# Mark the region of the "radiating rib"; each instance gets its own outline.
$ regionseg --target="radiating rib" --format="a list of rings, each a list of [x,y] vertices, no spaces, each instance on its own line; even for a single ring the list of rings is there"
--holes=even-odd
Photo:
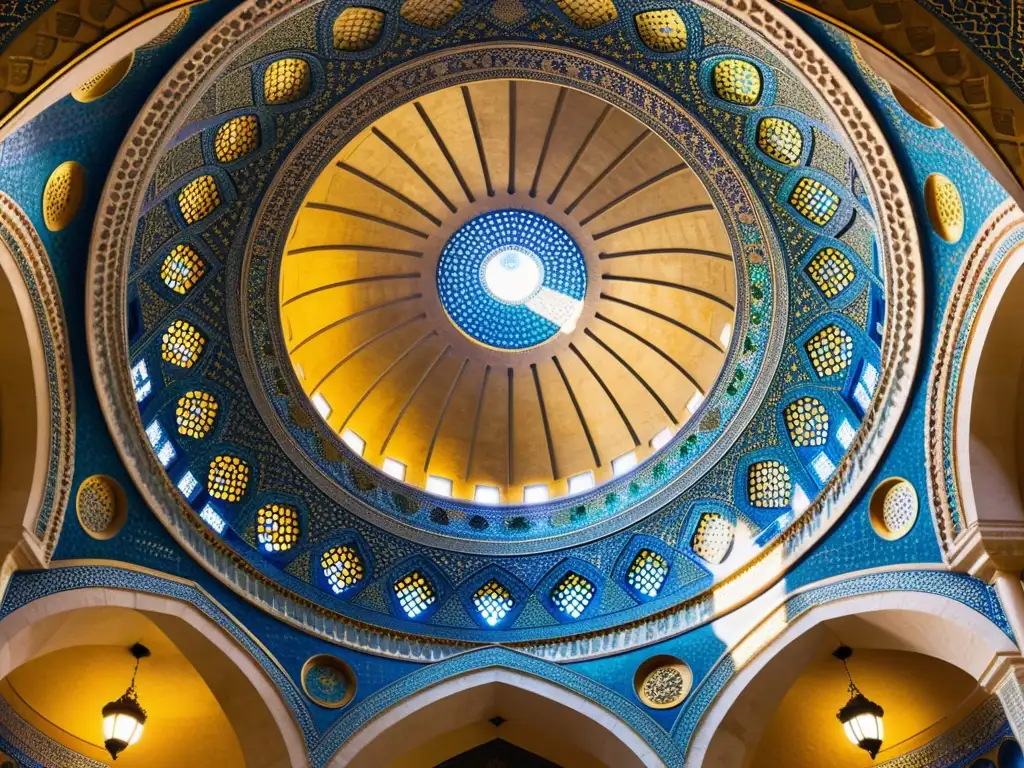
[[[638,136],[602,171],[591,182],[570,205],[563,211],[568,215],[602,182],[632,154],[652,133],[646,129]]]
[[[445,206],[453,213],[457,211],[457,207],[447,198],[443,192],[409,155],[403,151],[400,147],[375,126],[372,129],[373,134],[387,146],[418,176],[423,180]]]
[[[329,289],[344,287],[353,285],[397,279],[417,279],[422,276],[420,272],[410,273],[375,275],[362,277],[321,285],[298,294],[282,302],[282,308],[298,300]]]
[[[407,256],[418,258],[423,257],[423,252],[419,251],[398,249],[382,246],[351,244],[322,244],[291,249],[287,251],[287,255],[298,255],[320,251],[364,252],[368,253]]]
[[[426,318],[426,313],[420,313],[376,334],[358,345],[327,371],[310,391],[315,392],[319,390],[330,377],[346,363],[362,351],[377,341],[394,332],[410,324]]]
[[[608,259],[664,254],[671,255],[683,254],[705,256],[730,261],[734,260],[732,254],[704,249],[683,247],[675,248],[670,247],[666,248],[653,248],[614,252],[605,252],[599,253],[598,258],[603,260]]]
[[[455,391],[468,364],[469,358],[464,358],[458,372],[447,393],[438,417],[429,445],[423,467],[425,473],[428,471],[429,465],[438,436]]]
[[[530,365],[534,381],[544,429],[550,464],[553,479],[558,481],[559,475],[554,448],[546,409],[536,363]]]
[[[407,349],[386,367],[384,371],[380,374],[358,400],[339,427],[339,432],[343,430],[348,423],[362,404],[388,374],[401,362],[427,340],[432,337],[437,335],[436,330],[431,330]]]
[[[600,376],[588,361],[577,348],[574,343],[570,343],[569,347],[576,355],[585,366],[601,387],[615,408],[630,434],[635,446],[639,446],[640,442],[638,437],[624,411],[611,391]]]
[[[645,313],[669,323],[685,331],[714,348],[714,349],[721,353],[725,351],[716,341],[706,336],[690,326],[675,319],[644,306],[616,297],[601,292],[600,298],[606,300],[626,306]]]
[[[701,204],[668,211],[648,216],[629,222],[619,225],[593,235],[594,240],[596,241],[632,228],[668,218],[695,213],[714,210],[714,206],[710,204]]]
[[[701,395],[706,394],[704,390],[695,378],[677,361],[652,342],[630,329],[606,317],[598,312],[596,318],[618,329],[640,342],[659,355],[674,367],[697,388]]]
[[[398,200],[429,220],[436,226],[440,226],[441,220],[407,196],[376,178],[365,173],[358,169],[343,162],[339,162],[335,165],[340,169],[345,171],[370,184]]]
[[[635,195],[675,174],[689,169],[686,163],[680,163],[633,187],[599,208],[581,220],[580,225],[585,226],[593,220]]]
[[[408,296],[390,300],[358,311],[352,314],[339,319],[319,329],[302,341],[295,347],[290,350],[290,354],[293,355],[300,349],[315,338],[332,329],[349,321],[365,315],[371,312],[408,301],[417,300],[423,297],[421,293],[415,293]]]
[[[715,302],[728,309],[734,311],[734,306],[727,301],[707,291],[682,284],[650,278],[631,276],[623,276],[604,274],[601,277],[606,280],[652,285],[669,288],[686,292],[702,297]]]
[[[564,384],[576,412],[592,453],[596,467],[601,467],[601,462],[600,457],[586,420],[584,416],[578,401],[558,358],[553,355],[552,360]]]
[[[671,410],[653,388],[630,364],[594,333],[588,327],[584,333],[599,345],[623,366],[650,394],[669,417],[673,424],[678,424],[678,421]]]
[[[418,100],[414,105],[425,124],[448,163],[451,169],[467,198],[470,203],[475,202],[475,198],[465,180],[454,158],[424,108]]]
[[[550,143],[554,133],[565,99],[567,92],[566,88],[560,87],[552,113],[549,124],[538,160],[534,176],[529,194],[531,198],[536,197],[539,181],[546,158],[550,147]]]
[[[451,348],[450,343],[442,350],[428,367],[414,386],[407,399],[397,414],[393,424],[386,437],[379,452],[382,456],[387,447],[407,409],[427,379],[436,367]]]
[[[467,86],[462,86],[461,89],[472,129],[486,187],[488,196],[493,197],[495,194],[490,175],[484,146],[475,111],[472,103],[472,99],[470,91]]]
[[[371,214],[345,207],[322,203],[310,202],[305,207],[344,215],[368,221],[399,230],[425,240],[429,237],[428,233],[423,232],[414,228]]]
[[[471,438],[464,479],[469,480],[472,462],[474,456],[476,440],[477,436],[484,398],[485,390],[491,369],[491,365],[487,365],[484,372],[475,413]]]
[[[611,105],[605,105],[605,106],[567,167],[551,194],[546,201],[552,205],[581,158],[600,129],[605,121],[611,110]]]

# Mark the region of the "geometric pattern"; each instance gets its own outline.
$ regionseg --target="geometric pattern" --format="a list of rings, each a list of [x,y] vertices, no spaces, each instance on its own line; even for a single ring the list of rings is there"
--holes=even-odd
[[[473,602],[480,615],[489,626],[495,626],[502,621],[514,605],[515,601],[510,592],[506,587],[496,580],[493,579],[476,591],[473,597]]]
[[[754,463],[748,468],[748,498],[751,505],[760,508],[781,508],[789,505],[791,496],[792,484],[788,467],[777,460],[767,460]]]
[[[176,411],[176,420],[179,434],[198,439],[204,438],[213,427],[218,406],[215,398],[208,393],[196,390],[188,392],[178,400]]]
[[[298,541],[300,533],[299,514],[294,508],[279,504],[273,503],[260,508],[257,513],[257,541],[266,552],[279,552],[288,550]]]
[[[790,121],[777,117],[767,117],[762,119],[758,125],[757,134],[757,142],[760,149],[767,155],[778,162],[788,165],[798,165],[803,147],[803,138],[799,129]]]
[[[819,226],[825,226],[833,217],[838,210],[840,201],[838,195],[816,179],[803,177],[799,181],[791,193],[789,201],[796,211],[813,223]]]
[[[272,105],[285,104],[303,98],[308,92],[311,78],[309,64],[304,59],[292,58],[284,58],[272,62],[265,71],[263,87],[265,103]]]
[[[198,358],[205,344],[205,339],[194,326],[183,320],[175,320],[169,327],[162,337],[161,350],[163,360],[174,365],[187,369],[192,367]]]
[[[246,462],[236,457],[228,456],[217,456],[210,462],[208,477],[208,492],[211,497],[233,503],[239,501],[246,492],[249,480],[249,467]]]
[[[552,601],[558,610],[567,614],[574,619],[579,618],[593,599],[596,593],[595,586],[584,577],[570,570],[554,588],[551,595]]]
[[[437,600],[436,591],[432,583],[422,574],[418,571],[414,571],[400,579],[393,585],[394,592],[401,608],[409,618],[414,618],[422,613]]]
[[[916,492],[911,484],[905,480],[901,480],[888,490],[883,500],[882,520],[886,528],[891,534],[905,534],[915,522],[918,510],[918,504]]]
[[[631,564],[627,576],[627,583],[634,589],[641,594],[652,598],[656,596],[664,582],[669,570],[667,561],[660,555],[648,549],[642,549]]]
[[[761,75],[757,67],[747,61],[738,59],[725,59],[716,64],[713,70],[713,83],[716,94],[723,100],[738,104],[747,106],[755,104],[761,95]]]
[[[335,594],[340,594],[354,586],[364,578],[364,566],[355,549],[349,546],[335,546],[324,552],[321,558],[321,568],[332,589]]]
[[[462,8],[462,0],[407,0],[401,5],[400,15],[410,22],[429,29],[438,29],[450,20]]]
[[[208,174],[197,178],[187,184],[179,193],[177,198],[180,211],[187,224],[194,224],[212,213],[219,205],[221,201],[217,184],[213,177]]]
[[[707,562],[716,565],[724,561],[732,545],[734,538],[734,526],[726,517],[721,514],[713,512],[706,512],[701,516],[691,541],[691,548],[695,554]]]
[[[644,43],[653,50],[665,53],[676,52],[683,50],[687,47],[687,28],[677,11],[669,9],[643,12],[636,15],[635,20],[639,35]]]
[[[555,0],[558,6],[564,14],[580,27],[588,30],[596,28],[617,18],[617,11],[612,0]]]
[[[849,366],[853,356],[853,339],[847,332],[835,325],[828,325],[809,339],[805,345],[813,367],[819,378],[824,378],[840,372]]]
[[[333,42],[335,49],[342,51],[355,52],[367,50],[379,40],[382,31],[384,20],[384,13],[373,8],[351,7],[344,10],[336,19],[333,26]]]
[[[828,426],[829,418],[825,407],[818,399],[811,397],[802,397],[787,406],[784,413],[786,425],[793,445],[798,448],[824,445],[828,436]]]
[[[110,478],[102,475],[94,475],[85,479],[79,487],[76,499],[77,515],[82,526],[88,533],[102,535],[108,532],[117,515],[117,493]]]
[[[205,263],[195,250],[187,244],[179,244],[174,246],[165,259],[161,267],[161,278],[168,288],[177,293],[183,295],[187,293],[205,273]]]
[[[217,160],[222,163],[228,163],[236,161],[253,151],[259,144],[260,136],[258,120],[255,115],[243,115],[230,120],[219,128],[214,139],[214,152]]]
[[[813,281],[827,298],[832,299],[848,286],[855,278],[855,271],[853,265],[848,257],[840,251],[831,247],[825,247],[816,254],[808,264],[806,270]]]

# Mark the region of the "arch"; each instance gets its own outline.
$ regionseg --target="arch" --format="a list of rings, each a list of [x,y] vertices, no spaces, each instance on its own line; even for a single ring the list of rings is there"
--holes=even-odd
[[[703,714],[690,740],[686,764],[696,766],[728,766],[741,764],[743,755],[755,747],[776,706],[822,642],[835,637],[824,625],[840,624],[843,641],[860,648],[913,652],[938,659],[962,670],[988,688],[999,682],[1009,660],[1019,660],[1019,649],[999,626],[970,606],[949,597],[928,593],[899,590],[863,594],[822,604],[800,613],[749,659],[743,648],[754,643],[778,621],[786,621],[786,605],[773,613],[731,648],[724,662],[738,667],[718,693],[713,705]],[[730,727],[730,714],[736,723],[742,711],[742,727]]]
[[[61,648],[73,647],[81,642],[76,636],[59,632],[62,617],[72,611],[89,609],[94,606],[112,606],[137,610],[150,618],[174,642],[207,684],[238,734],[247,766],[270,768],[286,765],[301,767],[309,764],[302,734],[281,694],[255,659],[241,647],[213,620],[192,604],[166,596],[105,587],[87,587],[47,595],[17,608],[0,621],[0,678],[33,659]]]
[[[15,565],[36,567],[46,564],[55,545],[70,494],[73,459],[74,409],[66,326],[57,285],[45,248],[27,215],[7,196],[0,192],[0,323],[4,336],[0,348],[0,560],[16,549]]]
[[[509,720],[525,718],[543,731],[571,741],[608,766],[627,768],[634,766],[662,766],[666,765],[626,722],[591,700],[560,685],[525,672],[502,667],[489,667],[454,676],[419,691],[380,713],[345,741],[327,764],[327,768],[372,768],[389,765],[391,761],[412,749],[444,734],[499,714]]]

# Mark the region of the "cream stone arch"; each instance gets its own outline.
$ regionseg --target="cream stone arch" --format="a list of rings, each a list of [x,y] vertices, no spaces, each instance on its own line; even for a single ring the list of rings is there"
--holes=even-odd
[[[788,624],[777,621],[781,611],[773,612],[729,649],[737,669],[704,713],[690,741],[685,765],[715,768],[743,765],[743,759],[752,753],[779,702],[802,671],[810,655],[823,642],[823,635],[834,637],[824,626],[826,622],[844,622],[842,640],[856,647],[913,652],[937,658],[960,669],[978,680],[980,685],[1003,698],[1002,688],[1022,662],[1018,647],[996,624],[974,609],[950,597],[928,593],[900,590],[865,594],[829,602],[810,609]],[[759,642],[763,634],[772,638],[766,643]]]
[[[74,404],[67,331],[59,292],[46,249],[27,215],[8,197],[0,192],[0,326],[5,334],[0,347],[0,560],[0,594],[5,589],[10,573],[18,567],[44,567],[49,561],[59,535],[65,509],[69,503],[73,468]]]
[[[103,606],[133,609],[146,615],[173,641],[206,682],[237,733],[246,764],[252,768],[280,768],[285,765],[300,768],[310,764],[302,734],[281,694],[254,658],[241,647],[215,622],[194,606],[170,597],[107,587],[90,587],[48,594],[17,609],[0,621],[0,678],[40,655],[80,644],[74,634],[60,633],[61,618],[70,612]]]
[[[378,768],[389,765],[418,746],[458,729],[498,714],[514,723],[525,720],[551,737],[578,745],[607,766],[618,768],[641,766],[662,768],[666,765],[628,724],[593,701],[551,681],[508,668],[492,667],[465,672],[423,689],[376,716],[348,739],[328,762],[327,768]]]

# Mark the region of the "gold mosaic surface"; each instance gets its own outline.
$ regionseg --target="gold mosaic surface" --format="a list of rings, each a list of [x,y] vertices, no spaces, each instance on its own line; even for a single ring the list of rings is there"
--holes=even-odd
[[[670,9],[643,12],[636,15],[635,20],[638,32],[644,43],[653,50],[665,53],[677,52],[686,49],[688,40],[686,26],[677,11]]]
[[[161,278],[167,287],[176,293],[182,295],[187,294],[203,275],[206,268],[205,263],[193,247],[187,244],[178,244],[169,252],[161,266]]]
[[[207,392],[195,390],[188,392],[179,399],[176,408],[176,421],[179,434],[198,439],[204,438],[214,426],[218,405],[216,399]]]
[[[215,179],[209,175],[203,175],[188,183],[179,193],[177,198],[180,211],[187,224],[191,225],[201,220],[212,213],[221,204],[220,194]]]
[[[211,462],[209,467],[207,491],[211,497],[233,503],[239,501],[247,491],[250,471],[247,463],[238,457],[224,455],[215,457]]]
[[[243,115],[230,120],[219,128],[214,138],[214,152],[218,161],[224,163],[233,162],[247,155],[257,148],[260,140],[259,125],[256,115]]]
[[[384,13],[376,9],[360,7],[351,7],[345,9],[336,19],[333,26],[333,45],[339,51],[357,52],[369,49],[379,40],[384,25]],[[436,6],[441,3],[434,2],[429,5]]]
[[[267,104],[276,105],[294,102],[306,96],[309,90],[311,75],[309,65],[305,60],[297,58],[284,58],[272,62],[265,71],[263,84],[264,100]]]

